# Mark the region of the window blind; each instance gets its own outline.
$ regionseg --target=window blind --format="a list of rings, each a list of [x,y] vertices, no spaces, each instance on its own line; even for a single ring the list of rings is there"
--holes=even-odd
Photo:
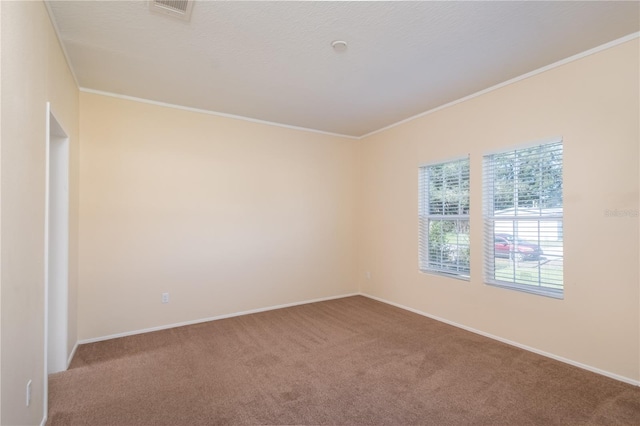
[[[563,298],[563,143],[559,140],[526,148],[484,156],[483,186],[484,204],[484,257],[485,281],[490,284],[558,298]]]
[[[469,222],[469,157],[463,159],[419,167],[419,260],[420,270],[424,272],[434,272],[468,279],[470,271]]]

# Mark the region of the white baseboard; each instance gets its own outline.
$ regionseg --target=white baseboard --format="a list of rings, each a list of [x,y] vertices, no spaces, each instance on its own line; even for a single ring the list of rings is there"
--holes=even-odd
[[[79,344],[77,340],[68,358],[66,367],[68,369],[71,363],[77,349]]]
[[[365,293],[361,293],[362,296],[412,312],[461,329],[499,341],[503,343],[523,349],[579,368],[605,376],[631,385],[640,386],[640,381],[613,373],[591,366],[566,358],[506,339],[466,326],[423,312],[419,310],[396,303],[374,296]]]
[[[139,334],[179,327],[251,314],[301,305],[349,297],[359,295],[405,310],[415,313],[464,330],[534,353],[592,372],[626,383],[636,386],[640,386],[640,380],[629,378],[544,351],[460,324],[424,312],[419,310],[364,293],[352,293],[278,305],[227,314],[194,320],[126,332],[116,334],[81,340],[76,343],[68,361],[70,363],[79,344],[91,343]],[[46,416],[43,421],[46,422]]]
[[[360,295],[360,293],[345,294],[296,302],[272,306],[245,311],[194,320],[137,330],[104,336],[80,340],[76,345],[80,344],[93,343],[123,337],[151,332],[179,327],[201,323],[223,319],[246,315],[285,308],[307,304],[331,300]]]
[[[46,426],[46,423],[48,418],[47,413],[46,414],[45,412],[42,420],[40,424],[40,426]]]

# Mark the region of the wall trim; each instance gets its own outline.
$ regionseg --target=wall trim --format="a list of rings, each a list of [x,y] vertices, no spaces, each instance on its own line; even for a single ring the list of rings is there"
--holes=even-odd
[[[591,366],[560,356],[547,352],[497,336],[436,316],[424,312],[413,308],[365,293],[360,293],[362,296],[405,310],[418,314],[443,323],[474,333],[506,344],[549,358],[595,373],[629,384],[640,387],[640,380],[633,379]]]
[[[450,107],[467,101],[502,88],[553,69],[567,64],[627,42],[640,37],[640,32],[636,32],[588,50],[569,57],[506,81],[482,90],[461,98],[423,112],[360,136],[359,139],[364,139],[368,137],[385,131],[420,118]]]
[[[174,104],[157,101],[141,98],[126,95],[80,87],[79,90],[81,92],[99,95],[121,99],[169,108],[198,113],[239,120],[254,123],[293,130],[325,135],[355,140],[359,140],[360,137],[335,133],[314,129],[274,122],[247,117],[204,109],[190,107]]]
[[[140,334],[141,334],[190,325],[230,318],[268,311],[308,304],[355,296],[361,295],[359,292],[313,299],[303,301],[277,305],[232,313],[194,320],[137,330],[109,335],[86,339],[79,340],[76,345],[92,343]]]
[[[72,361],[79,344],[77,340],[72,349],[67,360],[67,369],[68,369]]]
[[[640,381],[620,375],[585,364],[507,339],[430,314],[417,309],[413,308],[362,292],[357,292],[340,295],[325,297],[255,309],[177,323],[103,336],[94,338],[84,339],[77,341],[69,358],[69,364],[79,345],[109,340],[129,336],[213,321],[280,309],[308,304],[356,296],[361,296],[405,310],[491,339],[576,367],[628,384],[640,387]],[[46,412],[42,424],[46,424]]]
[[[77,87],[79,87],[78,80],[77,76],[70,60],[70,57],[66,48],[66,46],[62,39],[60,30],[54,17],[53,10],[52,12],[50,1],[43,1],[46,8],[48,14],[49,20],[54,30],[57,40],[59,47],[60,47],[66,62],[68,68],[72,76]]]
[[[170,108],[228,118],[272,126],[313,133],[356,140],[361,140],[366,138],[439,111],[464,102],[553,69],[638,38],[640,38],[640,32],[636,32],[553,63],[487,88],[415,115],[362,135],[358,136],[347,135],[291,125],[252,118],[231,114],[167,103],[125,95],[78,86],[80,92],[95,94]],[[61,43],[65,55],[64,45]],[[69,66],[74,76],[72,67]]]

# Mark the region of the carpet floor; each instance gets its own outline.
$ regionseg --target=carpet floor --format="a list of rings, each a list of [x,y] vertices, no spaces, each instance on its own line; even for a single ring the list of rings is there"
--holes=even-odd
[[[215,425],[220,424],[379,425],[640,425],[640,388],[610,379],[360,296],[355,296],[82,345],[78,348],[69,370],[50,376],[48,425]]]

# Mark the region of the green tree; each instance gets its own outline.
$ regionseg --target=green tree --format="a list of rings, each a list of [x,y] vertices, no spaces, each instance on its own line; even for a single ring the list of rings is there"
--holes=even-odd
[[[429,166],[427,172],[428,191],[424,213],[429,216],[427,245],[428,249],[428,267],[440,270],[446,270],[464,272],[469,272],[469,254],[468,245],[469,223],[468,219],[469,209],[469,159],[455,161]]]
[[[469,213],[469,173],[468,160],[466,160],[466,167],[462,166],[459,162],[453,162],[440,164],[429,167],[429,214],[434,215],[461,215]]]
[[[501,154],[492,155],[491,159],[494,173],[493,186],[494,209],[497,211],[509,208],[553,208],[562,206],[562,191],[563,187],[562,168],[562,144],[548,144]]]

